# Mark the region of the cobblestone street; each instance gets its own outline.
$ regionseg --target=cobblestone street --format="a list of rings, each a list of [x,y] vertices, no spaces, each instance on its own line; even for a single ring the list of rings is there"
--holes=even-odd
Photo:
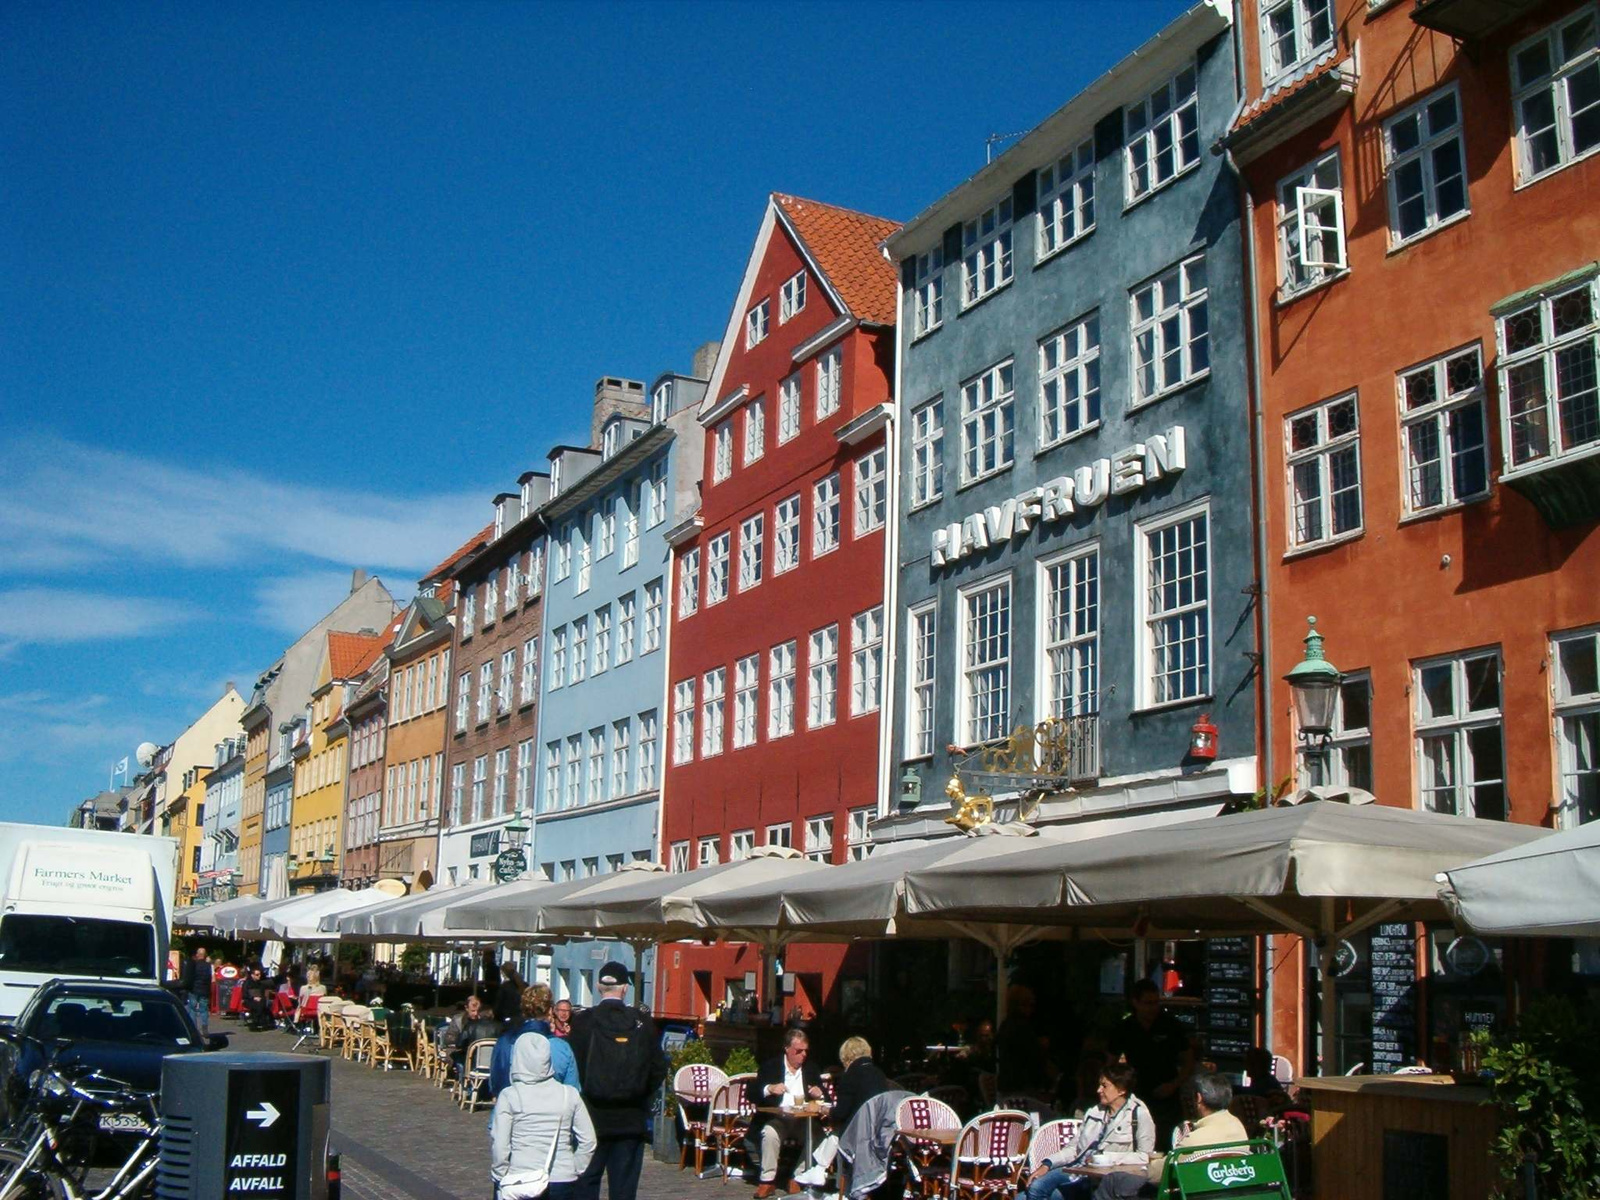
[[[489,1198],[487,1108],[470,1113],[460,1111],[445,1092],[403,1070],[377,1071],[335,1056],[332,1060],[331,1143],[342,1154],[343,1200],[485,1200]],[[735,1179],[725,1188],[717,1180],[700,1181],[673,1165],[657,1163],[647,1154],[639,1191],[640,1200],[745,1200],[752,1190]],[[285,1033],[250,1033],[220,1024],[213,1028],[230,1033],[232,1050],[286,1052],[294,1041]]]

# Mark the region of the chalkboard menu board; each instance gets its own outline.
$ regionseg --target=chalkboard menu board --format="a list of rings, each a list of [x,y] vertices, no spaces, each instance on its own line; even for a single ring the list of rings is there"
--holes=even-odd
[[[1225,1068],[1242,1066],[1243,1058],[1253,1041],[1254,1011],[1256,1000],[1255,975],[1255,940],[1252,936],[1212,938],[1206,944],[1206,984],[1204,992],[1205,1005],[1200,1015],[1206,1056]]]
[[[1372,1073],[1391,1073],[1415,1060],[1416,1054],[1416,957],[1413,925],[1404,922],[1379,924],[1370,937],[1370,964],[1372,1003],[1372,1055],[1370,1067]]]

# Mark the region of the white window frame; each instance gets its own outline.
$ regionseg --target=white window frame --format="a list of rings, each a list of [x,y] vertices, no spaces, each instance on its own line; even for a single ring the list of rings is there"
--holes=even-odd
[[[775,546],[772,573],[777,575],[793,569],[800,564],[800,528],[801,498],[798,493],[779,502],[775,508]]]
[[[1155,402],[1210,375],[1209,291],[1204,251],[1186,258],[1130,290],[1130,301],[1133,408]],[[1167,367],[1175,354],[1175,375]]]
[[[539,807],[541,812],[560,808],[562,762],[561,755],[561,740],[557,739],[545,744],[544,791]]]
[[[664,457],[652,466],[650,480],[647,486],[646,528],[653,528],[665,520],[667,513],[667,485],[668,463]]]
[[[1504,673],[1499,647],[1488,647],[1415,661],[1412,665],[1413,720],[1417,791],[1415,802],[1417,809],[1478,817],[1477,790],[1487,787],[1499,787],[1505,820],[1510,818],[1509,788],[1506,773],[1504,722]],[[1468,709],[1467,663],[1492,660],[1496,687],[1496,702],[1492,708]],[[1427,700],[1422,681],[1425,672],[1443,667],[1449,670],[1452,712],[1444,717],[1425,713]],[[1477,759],[1471,750],[1473,733],[1493,728],[1499,735],[1500,777],[1477,775]],[[1442,780],[1434,775],[1427,751],[1430,742],[1448,745],[1454,780]],[[1430,794],[1436,797],[1449,791],[1449,810],[1429,801]]]
[[[636,788],[640,793],[657,787],[658,773],[657,755],[658,751],[658,712],[652,709],[638,715],[639,731],[636,770]]]
[[[551,629],[549,637],[549,678],[548,689],[554,691],[565,685],[566,644],[566,630],[564,626]]]
[[[916,256],[913,269],[913,337],[919,337],[932,332],[941,326],[944,318],[944,266],[942,245]]]
[[[554,553],[551,566],[552,582],[562,582],[571,575],[572,549],[571,540],[573,532],[569,525],[554,542]]]
[[[764,513],[755,513],[743,520],[740,525],[740,547],[738,581],[739,590],[743,592],[757,587],[763,580],[765,564],[764,541]]]
[[[525,640],[522,651],[522,663],[520,675],[518,698],[519,706],[525,706],[535,702],[537,689],[537,674],[539,654],[539,638],[535,636]]]
[[[774,740],[794,733],[796,683],[797,641],[791,640],[772,647],[769,652],[768,719],[768,740]]]
[[[508,803],[510,780],[510,747],[502,747],[495,751],[492,801],[489,815],[497,815],[508,811]]]
[[[452,765],[450,779],[450,825],[457,826],[464,824],[465,777],[465,762],[459,762]]]
[[[743,417],[743,464],[748,466],[762,458],[765,450],[765,398],[759,395],[745,406]]]
[[[804,849],[805,857],[811,861],[830,865],[833,857],[833,819],[831,814],[805,818],[804,835],[805,840]]]
[[[635,643],[637,635],[637,601],[636,594],[630,591],[617,600],[618,611],[615,662],[619,668],[633,660],[635,652]]]
[[[801,374],[797,372],[785,378],[780,384],[777,441],[781,445],[795,438],[800,431],[801,419]]]
[[[1039,170],[1037,174],[1038,218],[1037,260],[1041,262],[1067,249],[1093,232],[1095,225],[1095,174],[1096,160],[1094,140],[1092,135],[1061,156],[1058,161]]]
[[[921,404],[911,413],[911,507],[914,510],[942,498],[944,490],[944,473],[943,450],[944,438],[943,415],[943,396],[939,395]]]
[[[1263,83],[1271,84],[1300,65],[1331,49],[1334,44],[1337,21],[1334,0],[1260,0],[1259,25]],[[1288,16],[1288,21],[1276,38],[1272,20],[1279,15]],[[1279,50],[1287,41],[1290,53],[1284,55]],[[1319,22],[1326,25],[1325,30],[1319,27]]]
[[[871,821],[876,815],[876,809],[871,807],[862,807],[849,810],[847,814],[848,826],[847,849],[847,858],[851,861],[857,861],[867,858],[870,854],[872,843],[870,828]]]
[[[570,624],[571,636],[568,678],[569,685],[575,685],[584,681],[588,672],[588,619],[584,617],[576,617]]]
[[[701,699],[701,758],[709,758],[721,754],[725,745],[726,707],[726,667],[718,666],[704,673],[702,678]]]
[[[640,503],[643,498],[640,491],[618,497],[626,515],[623,525],[624,530],[622,550],[621,569],[626,569],[638,563],[640,540]]]
[[[735,667],[735,689],[733,745],[734,749],[741,749],[755,744],[757,737],[757,724],[760,678],[760,653],[745,656],[737,660]]]
[[[835,346],[824,352],[815,363],[816,405],[816,416],[819,421],[839,411],[842,403],[842,347]]]
[[[1511,75],[1513,124],[1518,186],[1524,186],[1556,172],[1600,150],[1600,143],[1579,151],[1574,144],[1571,84],[1573,77],[1585,72],[1600,71],[1600,52],[1596,48],[1597,8],[1591,4],[1570,14],[1512,48],[1509,58]],[[1533,165],[1530,146],[1528,102],[1543,94],[1549,97],[1552,125],[1543,127],[1555,133],[1555,159],[1541,170]],[[1589,44],[1559,66],[1565,34],[1589,20]],[[1543,43],[1552,68],[1532,78],[1525,78],[1520,58]]]
[[[698,843],[697,866],[717,865],[721,860],[721,840],[719,836],[700,838]]]
[[[503,592],[504,614],[509,617],[514,611],[517,605],[520,593],[521,573],[520,554],[512,559],[505,572],[506,577]]]
[[[851,689],[850,716],[855,717],[878,711],[881,705],[883,678],[883,606],[879,605],[853,616],[851,624]]]
[[[961,479],[963,486],[1010,469],[1015,458],[1015,360],[1006,359],[987,368],[961,384],[961,428],[962,456]]]
[[[783,324],[805,309],[807,291],[806,272],[802,269],[783,283],[780,289],[779,324]]]
[[[500,657],[499,672],[496,691],[496,715],[504,715],[511,710],[514,697],[514,678],[516,671],[516,651],[514,647],[503,651]]]
[[[1095,310],[1059,329],[1039,342],[1039,443],[1042,449],[1058,445],[1098,427],[1101,420],[1101,333],[1099,311]]]
[[[669,873],[686,873],[689,869],[690,841],[684,840],[672,843],[669,849]]]
[[[962,309],[968,309],[1010,283],[1014,276],[1013,229],[1013,200],[1009,195],[962,224]]]
[[[574,594],[583,594],[589,589],[591,581],[593,549],[586,518],[583,524],[574,527],[573,533],[576,543],[576,568]]]
[[[698,546],[685,551],[679,561],[678,614],[680,618],[691,616],[697,612],[699,604],[700,568],[700,550]]]
[[[769,334],[770,324],[770,297],[762,300],[747,311],[745,319],[745,348],[749,350],[764,341]]]
[[[936,600],[932,599],[907,608],[907,708],[905,757],[909,760],[931,757],[937,747],[937,714],[936,709],[938,624]]]
[[[731,420],[726,420],[714,427],[712,434],[713,442],[713,458],[712,483],[720,483],[726,481],[731,475],[733,467],[733,429]]]
[[[1490,490],[1490,475],[1486,389],[1481,362],[1481,347],[1475,343],[1396,374],[1397,396],[1402,432],[1402,498],[1407,516],[1438,512],[1488,497]],[[1461,491],[1455,464],[1475,455],[1482,484],[1477,490]],[[1462,441],[1467,431],[1457,426],[1456,417],[1475,411],[1479,436],[1477,446]],[[1425,472],[1430,462],[1437,473],[1438,501],[1427,502]],[[1430,388],[1432,397],[1410,407],[1410,385]],[[1431,460],[1418,458],[1430,441],[1437,455]]]
[[[607,557],[615,551],[617,525],[615,507],[615,498],[610,498],[605,503],[599,515],[599,545],[596,559]]]
[[[1342,182],[1342,162],[1339,148],[1333,148],[1279,181],[1277,188],[1276,212],[1280,299],[1295,296],[1342,276],[1348,269]],[[1313,231],[1310,240],[1303,235],[1306,229]]]
[[[583,778],[583,747],[581,734],[571,734],[566,737],[564,764],[565,779],[561,806],[566,809],[577,808],[582,800]]]
[[[791,821],[767,825],[764,831],[763,846],[774,847],[793,848],[793,829]]]
[[[1600,682],[1592,688],[1573,688],[1565,662],[1568,653],[1587,654],[1594,672],[1600,675],[1600,625],[1551,634],[1550,642],[1551,682],[1556,741],[1556,827],[1569,829],[1585,823],[1584,791],[1589,793],[1588,820],[1600,820],[1600,730]]]
[[[529,738],[517,743],[517,784],[516,801],[512,808],[517,812],[523,812],[533,807],[533,738]],[[425,810],[422,814],[425,818],[428,814]],[[424,810],[428,802],[423,801]]]
[[[1101,657],[1102,578],[1100,547],[1098,541],[1080,545],[1040,560],[1037,575],[1039,593],[1037,601],[1039,659],[1036,670],[1039,720],[1092,715],[1099,712]]]
[[[1578,455],[1593,453],[1600,444],[1600,393],[1596,389],[1600,365],[1600,274],[1576,284],[1549,292],[1496,319],[1501,426],[1505,476],[1533,472]],[[1554,334],[1563,301],[1582,293],[1589,310],[1589,323]],[[1578,362],[1586,345],[1588,349],[1588,388],[1562,395],[1561,362]],[[1575,396],[1581,401],[1587,395],[1586,422],[1590,435],[1569,441],[1569,423],[1563,420],[1564,403]],[[1534,418],[1522,426],[1543,434],[1544,451],[1517,460],[1516,421],[1523,416]],[[1533,314],[1539,322],[1539,341],[1514,350],[1510,349],[1511,322]],[[1537,383],[1537,405],[1519,408],[1520,378],[1527,378]]]
[[[659,578],[645,584],[645,604],[643,637],[641,654],[646,654],[659,650],[662,638],[664,581]]]
[[[1196,167],[1200,161],[1197,65],[1191,63],[1135,104],[1124,109],[1125,137],[1125,208],[1157,192]]]
[[[755,832],[753,828],[733,831],[730,836],[729,855],[728,862],[738,862],[750,858],[755,846]]]
[[[725,530],[709,540],[707,544],[707,567],[706,604],[708,608],[725,600],[729,593],[731,561],[731,530]]]
[[[1390,247],[1399,247],[1424,237],[1441,227],[1471,215],[1462,106],[1459,86],[1453,83],[1427,94],[1421,100],[1387,119],[1382,127],[1389,216]],[[1416,165],[1423,209],[1423,224],[1409,235],[1401,230],[1400,173]],[[1452,177],[1440,178],[1441,158],[1453,144],[1460,187],[1461,206],[1452,212],[1442,213],[1441,187]],[[1402,151],[1395,148],[1396,132],[1408,122],[1416,122],[1417,143]],[[1436,127],[1437,109],[1447,97],[1454,107],[1454,120]]]
[[[958,672],[957,701],[955,719],[956,741],[965,746],[979,745],[1007,737],[1011,730],[1011,707],[1014,688],[1015,622],[1016,609],[1012,576],[1006,572],[975,581],[958,590],[957,668]],[[1000,645],[980,659],[975,656],[973,603],[981,597],[997,597],[986,615],[991,616],[1003,607],[1005,626]],[[976,705],[976,690],[985,674],[995,672],[996,686],[984,688],[990,704]]]
[[[675,682],[673,694],[673,730],[674,734],[673,755],[673,765],[682,765],[693,761],[695,744],[696,679],[691,678]]]
[[[476,756],[473,762],[471,793],[471,820],[475,823],[483,820],[492,815],[485,810],[488,766],[488,754]]]
[[[859,538],[884,527],[887,509],[887,447],[880,447],[856,459],[854,465],[854,536]]]
[[[593,617],[593,658],[591,674],[597,676],[609,669],[611,653],[611,632],[612,618],[611,607],[609,604],[595,610]]]
[[[465,640],[473,636],[475,631],[476,611],[476,591],[473,587],[463,588],[464,593],[461,620],[461,640]]]
[[[839,472],[835,472],[817,481],[812,488],[813,534],[813,560],[838,548],[841,535],[841,489]]]
[[[1286,530],[1291,553],[1359,537],[1364,530],[1365,507],[1362,486],[1359,397],[1354,391],[1335,396],[1291,413],[1284,417],[1286,509]],[[1335,531],[1336,498],[1354,492],[1357,518],[1354,525]],[[1353,428],[1336,434],[1332,430],[1332,412],[1348,404],[1355,415]],[[1313,421],[1316,440],[1300,449],[1294,449],[1295,427]],[[1335,469],[1346,462],[1354,464],[1354,485],[1335,489]],[[1303,490],[1302,482],[1315,478],[1316,493]]]
[[[586,787],[585,791],[586,803],[593,804],[601,802],[606,797],[605,780],[605,763],[607,747],[606,727],[603,726],[589,729],[587,736]]]
[[[527,588],[527,594],[530,600],[539,596],[542,592],[545,567],[545,543],[541,540],[530,549],[528,567],[524,575]]]
[[[1297,776],[1302,787],[1316,786],[1338,788],[1359,787],[1370,791],[1372,787],[1372,731],[1370,726],[1373,696],[1369,671],[1345,671],[1340,680],[1338,697],[1334,706],[1333,722],[1324,750],[1301,749]],[[1368,717],[1368,725],[1351,723],[1347,695],[1357,689],[1364,691]],[[1368,768],[1361,779],[1354,778],[1351,768],[1352,754],[1365,752]]]
[[[494,664],[492,660],[485,660],[479,664],[477,685],[476,724],[482,726],[491,719],[492,711],[493,681]]]
[[[458,679],[455,710],[455,732],[464,733],[469,726],[469,721],[471,697],[471,680],[470,673],[462,673]]]
[[[813,631],[808,638],[808,650],[807,729],[814,729],[834,724],[837,718],[838,668],[838,624],[832,624]]]
[[[1135,528],[1136,593],[1138,597],[1138,673],[1135,704],[1142,710],[1198,703],[1210,698],[1214,684],[1213,663],[1215,643],[1212,626],[1211,584],[1213,575],[1212,550],[1214,542],[1210,524],[1208,499],[1139,522]],[[1204,599],[1179,599],[1175,605],[1154,612],[1151,603],[1157,593],[1152,574],[1151,538],[1191,522],[1203,521],[1206,541]],[[1162,625],[1175,619],[1180,623],[1191,614],[1199,614],[1195,635],[1204,645],[1203,661],[1197,663],[1193,688],[1184,686],[1185,669],[1178,667],[1179,687],[1174,690],[1156,680],[1164,636]],[[1180,628],[1179,645],[1188,638]]]

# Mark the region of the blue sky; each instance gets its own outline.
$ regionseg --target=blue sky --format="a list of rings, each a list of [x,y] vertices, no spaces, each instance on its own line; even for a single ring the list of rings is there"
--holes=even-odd
[[[0,817],[57,822],[139,741],[169,742],[235,679],[240,689],[343,594],[354,565],[377,572],[397,593],[488,519],[488,502],[558,441],[585,439],[593,380],[605,373],[644,379],[688,365],[693,346],[720,336],[768,193],[779,190],[905,219],[983,165],[985,135],[1028,129],[1186,6],[1173,0],[1055,0],[1012,4],[580,4],[491,3],[199,5],[72,3],[0,5],[0,279],[0,660]]]

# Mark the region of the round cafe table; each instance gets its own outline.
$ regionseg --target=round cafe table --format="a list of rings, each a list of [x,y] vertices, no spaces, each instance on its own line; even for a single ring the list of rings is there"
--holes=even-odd
[[[825,1116],[829,1110],[829,1106],[821,1102],[811,1101],[803,1105],[784,1107],[775,1105],[757,1106],[757,1113],[771,1117],[803,1122],[805,1151],[803,1169],[809,1169],[814,1152],[813,1143],[813,1123]]]

